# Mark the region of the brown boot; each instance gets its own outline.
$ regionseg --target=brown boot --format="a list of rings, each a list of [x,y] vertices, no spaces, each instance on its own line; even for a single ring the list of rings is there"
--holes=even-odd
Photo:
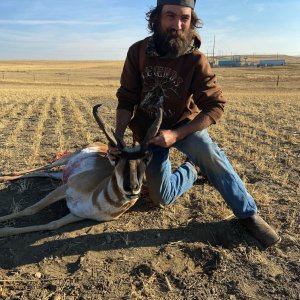
[[[247,230],[251,233],[251,235],[264,245],[265,248],[272,246],[280,242],[282,240],[281,239],[271,227],[272,226],[268,225],[257,213],[252,216],[244,219],[239,220],[241,224],[245,226]]]

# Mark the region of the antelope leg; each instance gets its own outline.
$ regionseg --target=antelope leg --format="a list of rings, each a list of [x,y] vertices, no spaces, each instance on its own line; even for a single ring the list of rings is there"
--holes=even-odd
[[[0,178],[3,177],[16,176],[23,175],[34,172],[38,171],[42,171],[51,169],[55,167],[62,166],[68,163],[68,161],[80,152],[82,150],[77,150],[72,153],[57,160],[56,160],[53,162],[44,166],[32,169],[25,170],[8,174],[3,174]]]
[[[53,191],[51,192],[45,197],[38,202],[31,206],[26,208],[25,209],[15,213],[12,213],[8,215],[0,217],[0,222],[1,222],[12,219],[21,217],[26,216],[32,215],[41,210],[47,206],[53,203],[65,198],[67,187],[66,183],[65,185],[60,186]]]
[[[32,232],[47,230],[54,230],[59,228],[65,225],[77,222],[84,219],[74,215],[71,213],[68,214],[60,219],[53,221],[47,224],[41,225],[36,225],[25,227],[18,228],[12,227],[8,227],[0,228],[0,237],[4,237],[8,236],[15,235]]]
[[[0,182],[11,181],[13,181],[19,179],[31,178],[38,177],[43,177],[50,178],[58,180],[62,180],[62,171],[57,171],[55,172],[38,172],[30,173],[23,175],[15,175],[9,176],[11,175],[0,176]]]

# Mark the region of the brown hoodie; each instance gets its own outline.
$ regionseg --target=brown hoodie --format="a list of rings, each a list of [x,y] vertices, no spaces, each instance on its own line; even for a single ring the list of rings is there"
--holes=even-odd
[[[193,119],[199,112],[199,110],[208,115],[216,122],[220,119],[224,111],[224,105],[226,101],[223,96],[220,88],[216,82],[216,75],[212,73],[210,66],[204,54],[199,51],[200,44],[200,39],[195,37],[190,49],[187,53],[176,58],[170,58],[160,57],[156,52],[153,46],[153,39],[150,37],[136,43],[131,46],[128,51],[121,78],[121,87],[117,90],[118,105],[118,109],[124,109],[134,112],[134,116],[129,125],[137,141],[141,142],[147,130],[153,121],[158,107],[163,107],[164,115],[161,129],[170,129],[183,122]]]

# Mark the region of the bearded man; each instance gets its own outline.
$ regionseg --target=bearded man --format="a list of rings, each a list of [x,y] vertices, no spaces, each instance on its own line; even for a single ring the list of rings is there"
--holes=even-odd
[[[270,226],[258,215],[256,205],[254,200],[224,154],[212,140],[207,132],[207,128],[218,121],[224,112],[225,99],[207,60],[204,54],[199,51],[201,43],[200,38],[196,32],[196,28],[201,26],[201,22],[194,11],[195,0],[158,0],[156,7],[147,13],[148,27],[152,35],[130,47],[124,66],[121,78],[121,85],[117,92],[118,104],[116,115],[116,135],[122,138],[127,127],[131,129],[137,141],[142,141],[159,108],[163,108],[164,113],[159,135],[150,140],[153,157],[146,171],[146,179],[150,197],[153,202],[165,205],[170,205],[187,190],[192,187],[198,176],[198,168],[204,173],[210,182],[220,193],[237,218],[243,223],[253,236],[267,248],[279,242],[280,238]],[[172,146],[187,156],[187,160],[176,170],[172,172],[169,157],[169,150]],[[115,159],[118,153],[116,148],[110,147],[109,159]]]

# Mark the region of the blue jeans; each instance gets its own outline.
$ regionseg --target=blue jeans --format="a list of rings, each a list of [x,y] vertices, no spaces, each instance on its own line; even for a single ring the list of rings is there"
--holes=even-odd
[[[202,130],[194,133],[173,145],[178,150],[183,153],[194,163],[199,166],[201,170],[208,178],[210,182],[220,193],[235,215],[239,218],[246,218],[257,212],[257,208],[254,200],[251,195],[247,192],[245,185],[237,174],[224,154],[212,140],[206,130]],[[156,146],[151,146],[153,153],[153,157],[146,171],[147,186],[148,186],[150,198],[154,203],[166,205],[170,205],[187,190],[192,187],[197,178],[197,172],[194,166],[188,162],[184,163],[172,173],[169,157],[169,149]]]

